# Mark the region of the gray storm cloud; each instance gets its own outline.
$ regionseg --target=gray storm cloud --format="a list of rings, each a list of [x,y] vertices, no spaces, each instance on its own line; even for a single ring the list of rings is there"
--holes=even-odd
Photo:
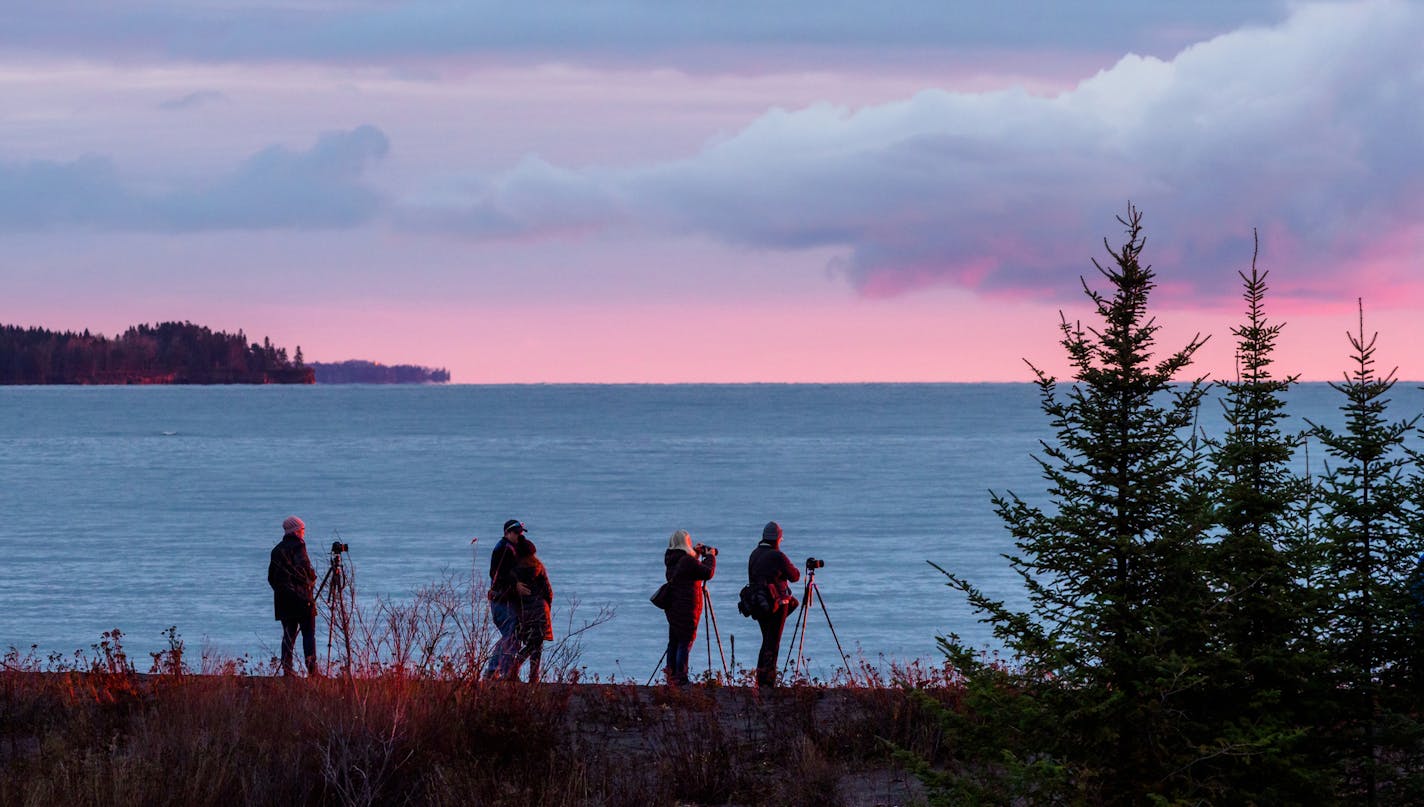
[[[387,154],[390,142],[380,130],[368,124],[349,131],[324,134],[311,149],[297,151],[281,146],[271,146],[248,158],[228,174],[157,191],[124,178],[110,159],[91,155],[67,162],[50,161],[0,162],[0,230],[36,230],[72,227],[115,230],[190,231],[246,229],[351,227],[371,220],[383,207],[384,199],[362,181],[367,169]]]
[[[929,90],[900,102],[852,110],[825,105],[768,113],[740,132],[684,160],[619,170],[578,171],[521,166],[481,184],[468,198],[412,214],[476,237],[528,236],[603,225],[700,234],[760,248],[842,247],[834,267],[867,293],[893,293],[929,283],[951,283],[989,292],[1036,294],[1043,288],[1069,289],[1129,199],[1146,210],[1155,259],[1173,265],[1173,294],[1202,297],[1234,296],[1234,271],[1250,260],[1251,229],[1260,227],[1284,293],[1300,296],[1335,294],[1342,266],[1363,259],[1413,274],[1421,256],[1419,238],[1409,236],[1424,215],[1424,162],[1416,158],[1424,131],[1424,11],[1412,4],[1382,1],[1355,5],[1304,5],[1280,26],[1244,29],[1187,48],[1169,60],[1130,56],[1056,97],[1036,97],[1017,90],[975,94]]]

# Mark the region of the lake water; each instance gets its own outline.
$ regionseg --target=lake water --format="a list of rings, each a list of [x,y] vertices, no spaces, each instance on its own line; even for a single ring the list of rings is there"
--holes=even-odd
[[[785,527],[784,549],[799,565],[810,555],[828,561],[817,579],[845,649],[873,661],[937,658],[935,636],[952,630],[983,644],[990,640],[927,559],[960,572],[991,593],[1017,599],[1016,583],[1000,556],[1012,543],[989,505],[988,490],[1014,490],[1033,502],[1045,502],[1033,453],[1050,434],[1031,384],[832,385],[0,388],[0,644],[71,652],[94,643],[102,631],[121,627],[136,658],[163,645],[161,630],[174,624],[190,645],[266,660],[277,643],[265,566],[285,515],[301,515],[318,572],[334,536],[350,544],[361,597],[402,596],[450,571],[483,568],[505,518],[523,519],[541,550],[560,604],[577,597],[585,613],[610,604],[617,616],[585,637],[583,662],[591,673],[646,680],[664,648],[665,620],[646,600],[660,582],[667,535],[680,527],[724,552],[712,591],[724,641],[735,634],[739,664],[754,658],[758,631],[734,611],[748,553],[771,518]],[[1321,383],[1296,390],[1291,414],[1337,425],[1339,396]],[[838,661],[820,609],[813,612],[806,650],[823,674]],[[1393,394],[1395,418],[1424,409],[1424,393],[1402,383]]]

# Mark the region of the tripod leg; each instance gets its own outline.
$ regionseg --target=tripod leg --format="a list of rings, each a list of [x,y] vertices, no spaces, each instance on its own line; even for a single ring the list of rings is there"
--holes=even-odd
[[[316,599],[320,599],[332,575],[332,567],[329,566],[322,579],[314,595]]]
[[[350,608],[353,603],[348,603],[344,584],[341,594],[341,629],[345,653],[345,661],[343,667],[344,673],[348,678],[351,674],[353,660],[352,655],[350,621]]]
[[[798,615],[793,623],[793,633],[788,648],[788,654],[783,665],[782,674],[785,675],[789,669],[794,646],[796,642],[800,630],[803,613]]]
[[[799,643],[797,650],[797,663],[796,668],[798,673],[804,673],[804,643],[808,632],[809,614],[813,601],[817,593],[813,577],[808,583],[802,607],[802,629]]]
[[[335,610],[335,596],[334,598],[335,587],[327,591],[328,621],[328,639],[326,665],[328,670],[330,670],[336,617]]]
[[[646,685],[650,686],[659,671],[663,670],[663,661],[667,659],[667,652],[665,649],[657,664]]]
[[[730,673],[720,636],[716,619],[710,595],[704,586],[704,598],[707,612],[709,617],[712,633],[716,639],[723,670],[727,679],[730,679]]]
[[[792,648],[796,645],[798,633],[804,637],[804,628],[806,624],[805,616],[807,609],[804,603],[794,625],[793,631],[786,661],[783,666],[783,674],[785,674],[790,664],[792,653]],[[803,592],[803,604],[810,591],[810,584],[814,576],[808,578],[807,584]]]
[[[853,679],[854,675],[851,670],[848,660],[842,648],[825,604],[824,598],[820,596],[819,587],[816,585],[815,590],[822,610],[832,634],[849,678]]]

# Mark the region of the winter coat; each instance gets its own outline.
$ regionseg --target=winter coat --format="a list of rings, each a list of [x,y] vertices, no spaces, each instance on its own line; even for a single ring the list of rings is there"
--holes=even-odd
[[[535,548],[532,542],[526,537],[517,544],[511,544],[502,537],[496,544],[491,555],[489,575],[490,585],[487,595],[491,601],[516,604],[520,598],[515,588],[515,579],[514,570],[519,558],[519,550],[527,545],[529,554],[534,554]]]
[[[704,581],[711,579],[715,573],[716,555],[707,555],[701,561],[681,550],[670,549],[665,552],[664,560],[669,599],[665,612],[670,631],[675,635],[690,637],[696,633],[703,607]]]
[[[786,602],[792,597],[790,583],[800,581],[800,571],[789,558],[772,544],[761,542],[752,552],[748,561],[748,577],[751,584],[761,584],[769,586],[774,604]]]
[[[280,543],[272,549],[269,563],[268,580],[274,594],[274,619],[281,621],[294,621],[316,616],[315,589],[316,575],[303,540],[292,534],[286,534]]]
[[[533,543],[525,540],[518,546],[518,559],[511,571],[514,579],[525,584],[530,589],[530,594],[521,596],[515,590],[514,597],[518,612],[518,634],[524,642],[553,639],[551,611],[553,593],[546,568],[536,556]]]

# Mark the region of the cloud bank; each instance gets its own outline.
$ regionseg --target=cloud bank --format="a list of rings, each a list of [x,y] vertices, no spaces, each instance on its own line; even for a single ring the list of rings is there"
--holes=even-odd
[[[843,248],[833,268],[869,295],[893,294],[929,285],[952,284],[991,294],[1026,295],[1072,291],[1100,234],[1118,237],[1112,218],[1131,200],[1147,211],[1151,257],[1164,272],[1164,291],[1185,298],[1235,297],[1234,271],[1250,261],[1251,228],[1259,227],[1278,291],[1288,296],[1335,298],[1364,281],[1412,289],[1424,246],[1424,162],[1416,158],[1424,130],[1424,8],[1384,0],[1360,5],[1305,5],[1279,26],[1239,30],[1187,48],[1168,61],[1132,55],[1056,97],[1042,98],[1016,90],[975,94],[928,90],[904,101],[854,110],[822,105],[793,111],[773,110],[743,130],[684,160],[614,169],[565,169],[533,159],[464,190],[464,197],[406,203],[403,218],[474,237],[533,237],[608,226],[697,234],[762,249]],[[1366,276],[1341,277],[1345,265]]]
[[[130,177],[102,154],[57,160],[0,159],[0,230],[93,229],[189,232],[219,230],[346,228],[379,224],[479,241],[573,238],[599,234],[697,237],[758,250],[825,250],[838,254],[829,268],[867,296],[896,295],[931,286],[954,286],[989,295],[1045,297],[1073,294],[1104,234],[1116,241],[1114,217],[1131,199],[1147,213],[1149,252],[1169,295],[1197,301],[1235,298],[1234,271],[1249,262],[1252,227],[1258,227],[1277,295],[1310,300],[1347,300],[1364,290],[1386,289],[1394,302],[1424,299],[1418,268],[1424,251],[1424,164],[1415,155],[1424,136],[1424,8],[1410,2],[1300,5],[1284,21],[1213,37],[1164,58],[1131,55],[1051,98],[1021,90],[964,93],[933,88],[895,102],[852,109],[828,104],[774,110],[682,159],[573,167],[532,154],[500,171],[471,171],[465,163],[480,156],[454,142],[422,155],[440,177],[399,176],[398,187],[425,190],[386,196],[371,183],[371,170],[391,149],[386,133],[372,125],[322,136],[306,150],[273,145],[220,175],[174,183]],[[467,13],[460,6],[430,3],[334,5],[273,2],[268,12],[293,16],[295,32],[401,15],[425,16],[406,31],[431,33],[432,22]],[[646,39],[691,19],[692,5],[630,17],[628,31],[598,33],[605,21],[589,20],[591,37]],[[913,25],[868,26],[856,35],[847,10],[819,21],[825,41],[874,41],[881,36],[920,37]],[[150,7],[156,28],[249,13],[202,3]],[[769,12],[749,22],[719,18],[702,37],[730,39],[782,19]],[[507,31],[536,25],[529,12],[477,5]],[[164,107],[184,109],[221,98],[214,89],[175,98]],[[584,6],[558,4],[548,26],[568,25]],[[113,13],[138,13],[136,6],[116,1]],[[630,141],[659,135],[629,128]],[[90,7],[80,0],[64,0],[71,11]],[[555,43],[548,32],[525,43]],[[792,36],[766,32],[768,43]],[[404,35],[393,26],[391,48]]]
[[[92,155],[65,162],[46,160],[0,163],[0,230],[20,231],[72,227],[100,229],[185,232],[243,229],[350,227],[372,220],[384,205],[381,195],[362,181],[368,168],[387,154],[390,142],[380,130],[368,124],[349,131],[324,134],[308,150],[296,151],[274,145],[254,154],[224,176],[192,181],[178,187],[154,189],[141,182],[126,179],[110,159]]]

